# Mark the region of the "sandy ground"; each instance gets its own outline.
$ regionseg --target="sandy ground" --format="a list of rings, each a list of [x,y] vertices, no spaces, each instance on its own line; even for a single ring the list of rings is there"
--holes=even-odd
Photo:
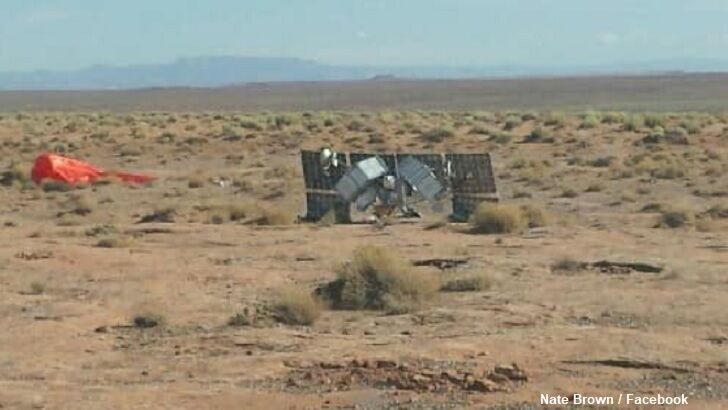
[[[625,132],[618,123],[582,128],[577,117],[548,130],[556,141],[519,144],[543,118],[527,119],[510,131],[512,139],[498,144],[473,128],[501,129],[508,113],[480,118],[457,114],[419,113],[357,114],[333,113],[328,127],[318,114],[290,114],[284,126],[267,114],[137,114],[133,116],[56,114],[6,115],[0,121],[3,169],[19,168],[27,172],[36,153],[57,149],[107,168],[143,171],[159,178],[151,186],[133,187],[114,182],[59,192],[16,181],[0,190],[0,408],[98,409],[155,408],[539,408],[539,395],[688,394],[691,408],[725,408],[728,402],[728,219],[704,212],[726,203],[726,120],[718,116],[696,116],[701,130],[687,136],[687,143],[640,144],[650,127]],[[297,150],[326,143],[346,149],[494,152],[503,202],[538,205],[551,216],[547,226],[505,235],[476,235],[455,224],[425,229],[443,216],[427,213],[422,221],[394,221],[387,226],[295,224],[293,214],[305,211]],[[434,257],[468,259],[466,264],[451,269],[415,268],[443,278],[470,272],[484,272],[494,280],[491,289],[475,292],[443,292],[421,311],[389,316],[380,312],[327,310],[312,327],[269,323],[253,326],[228,326],[231,315],[267,303],[276,289],[286,284],[312,289],[334,278],[335,267],[365,243],[386,246],[412,262]],[[251,202],[289,214],[289,223],[258,227],[235,221],[211,222],[210,208]],[[665,268],[660,273],[601,269],[553,270],[552,265],[563,257],[581,261],[640,261]],[[689,216],[686,225],[672,229],[655,227],[661,214],[648,204],[682,208]],[[489,374],[488,389],[474,390],[444,379],[465,377],[466,372],[481,380]],[[432,127],[452,127],[453,135],[443,142],[423,141],[419,134]],[[144,312],[164,317],[164,326],[135,328],[131,318]],[[143,216],[167,207],[174,210],[171,222],[137,223]],[[640,155],[651,156],[656,166],[646,172],[628,159]],[[670,158],[683,173],[661,175],[661,158]],[[615,157],[607,168],[589,161],[604,156]],[[260,122],[260,129],[240,126],[247,119]],[[667,117],[664,129],[678,123],[682,117]],[[519,374],[503,378],[498,366]],[[108,247],[98,246],[103,238],[112,240]],[[220,187],[219,179],[236,183]],[[418,383],[400,383],[405,376]]]

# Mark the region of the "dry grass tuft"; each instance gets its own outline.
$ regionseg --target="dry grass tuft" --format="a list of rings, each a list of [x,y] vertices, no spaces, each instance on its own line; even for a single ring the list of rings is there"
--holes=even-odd
[[[260,225],[270,226],[287,225],[292,223],[294,219],[293,214],[287,211],[280,208],[274,207],[270,207],[261,208],[261,214],[259,218],[255,221],[255,224]]]
[[[598,192],[602,192],[605,188],[604,184],[600,182],[592,182],[585,190],[585,192],[591,193]]]
[[[176,209],[172,207],[165,207],[167,208],[156,209],[151,213],[143,216],[137,223],[174,223],[177,215]]]
[[[93,205],[91,201],[88,197],[81,195],[77,195],[73,194],[67,201],[65,205],[69,210],[68,212],[75,215],[84,216],[89,214],[93,212]]]
[[[47,181],[42,183],[41,188],[44,192],[67,192],[73,190],[74,186],[71,185],[64,182],[56,181]]]
[[[714,205],[706,211],[706,215],[713,219],[719,219],[728,218],[728,203],[724,203],[722,204],[718,204]]]
[[[448,221],[444,219],[439,219],[441,220],[436,220],[426,224],[423,229],[427,231],[435,230],[447,227],[448,223]]]
[[[23,186],[30,184],[30,180],[28,177],[28,173],[23,170],[17,165],[13,164],[4,171],[0,173],[0,185],[8,187],[13,186],[17,184]]]
[[[521,211],[526,221],[529,228],[533,228],[542,227],[546,226],[550,224],[550,216],[541,208],[534,205],[529,204],[521,205]]]
[[[256,324],[257,318],[257,311],[254,307],[252,310],[247,307],[240,313],[238,313],[230,317],[227,323],[229,327],[230,326],[237,327],[248,326],[252,326]]]
[[[166,320],[164,316],[158,313],[148,312],[142,312],[144,313],[137,314],[133,316],[132,321],[133,325],[138,328],[151,328],[164,326],[166,324]]]
[[[440,287],[441,291],[450,292],[484,291],[491,289],[495,282],[493,276],[487,273],[478,273],[476,274],[470,274],[459,277],[456,277],[448,280]]]
[[[35,281],[30,283],[28,294],[33,295],[39,295],[44,293],[46,288],[45,284],[41,282]]]
[[[276,320],[284,324],[310,326],[320,317],[323,309],[322,303],[313,295],[307,290],[291,286],[278,290],[274,301],[272,307],[273,314]]]
[[[569,199],[578,197],[580,195],[579,194],[575,189],[571,188],[564,188],[561,193],[560,196],[562,198],[569,198]]]
[[[470,222],[473,233],[492,234],[512,233],[521,231],[528,225],[528,221],[524,217],[521,207],[510,204],[497,204],[482,202],[476,209],[471,216]]]
[[[192,189],[196,189],[201,188],[203,187],[205,183],[204,179],[198,176],[192,176],[188,178],[188,188]]]
[[[447,128],[437,128],[426,132],[420,135],[420,139],[426,142],[433,143],[439,143],[452,138],[455,134],[451,129]]]
[[[218,224],[229,222],[242,221],[250,217],[256,213],[258,208],[254,204],[245,202],[211,206],[206,209],[209,223]]]
[[[585,262],[578,261],[568,257],[564,257],[557,260],[553,263],[550,268],[553,273],[573,273],[585,270],[589,265]]]
[[[382,310],[392,313],[405,313],[417,310],[436,297],[437,292],[440,286],[437,278],[428,274],[416,271],[412,265],[386,248],[371,245],[367,245],[355,249],[352,260],[337,269],[337,279],[327,285],[323,291],[335,309],[365,309]]]
[[[209,223],[217,224],[221,224],[229,222],[239,222],[245,224],[268,226],[286,225],[291,224],[294,220],[294,215],[288,211],[269,204],[264,205],[251,202],[238,202],[238,203],[219,205],[215,205],[203,208],[207,213]]]
[[[689,224],[693,221],[694,217],[693,213],[684,209],[680,209],[675,208],[663,211],[658,221],[657,227],[666,228],[679,228]]]
[[[108,237],[100,239],[95,246],[102,248],[125,248],[130,246],[132,242],[131,236],[123,235],[113,235]]]

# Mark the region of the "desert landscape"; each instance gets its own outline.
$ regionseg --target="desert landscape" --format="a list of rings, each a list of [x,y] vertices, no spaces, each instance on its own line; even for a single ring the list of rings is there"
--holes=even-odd
[[[728,403],[728,117],[718,84],[700,100],[680,90],[685,105],[648,93],[639,98],[593,93],[594,107],[616,107],[614,111],[584,111],[584,90],[573,89],[574,99],[550,100],[546,89],[535,102],[510,89],[504,103],[469,102],[490,111],[439,102],[415,107],[366,100],[336,109],[337,99],[317,105],[242,106],[233,100],[220,105],[197,103],[194,95],[176,99],[162,91],[145,91],[179,106],[157,106],[141,92],[132,103],[119,103],[120,94],[108,93],[101,104],[94,95],[0,93],[0,296],[0,409],[413,408],[540,409],[539,395],[687,394],[691,409],[721,409]],[[377,152],[490,152],[493,156],[501,202],[482,206],[469,223],[449,223],[444,214],[427,211],[420,220],[390,218],[371,224],[298,223],[297,216],[306,212],[299,151],[324,147]],[[152,184],[136,186],[109,179],[75,187],[49,181],[39,186],[29,179],[35,156],[53,151],[112,170],[139,172],[156,177]],[[381,281],[361,282],[367,274]]]

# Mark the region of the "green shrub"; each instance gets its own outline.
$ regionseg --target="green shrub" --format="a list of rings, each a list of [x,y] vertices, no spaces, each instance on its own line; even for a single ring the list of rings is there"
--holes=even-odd
[[[566,115],[561,112],[550,112],[546,117],[544,123],[545,126],[562,127],[566,124]]]
[[[644,126],[644,116],[637,114],[632,114],[625,118],[623,124],[623,129],[626,131],[637,131]]]
[[[595,112],[587,112],[582,116],[582,120],[580,124],[579,128],[584,129],[589,129],[597,127],[601,121],[599,115]]]
[[[250,120],[245,120],[240,122],[240,127],[245,129],[257,131],[261,131],[264,129],[258,122]]]
[[[612,124],[621,123],[623,122],[625,118],[625,114],[620,112],[608,112],[603,114],[602,119],[602,123],[607,124]]]
[[[685,129],[688,134],[693,135],[698,134],[701,130],[701,125],[696,122],[692,120],[685,120],[680,123],[680,126],[684,129]]]
[[[513,115],[509,115],[505,120],[503,129],[507,131],[513,130],[522,124],[522,120],[520,116]]]
[[[541,127],[536,127],[532,132],[525,137],[523,141],[525,143],[551,142],[555,140],[549,136],[547,132]]]
[[[644,117],[644,125],[650,128],[665,127],[665,119],[664,115],[658,114],[649,114]]]

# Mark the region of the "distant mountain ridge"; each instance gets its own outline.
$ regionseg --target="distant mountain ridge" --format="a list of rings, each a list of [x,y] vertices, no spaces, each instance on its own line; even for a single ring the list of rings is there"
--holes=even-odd
[[[524,66],[512,65],[490,66],[392,66],[332,65],[304,59],[284,57],[196,57],[179,59],[170,63],[122,66],[94,66],[78,70],[66,71],[0,72],[0,90],[80,90],[133,89],[167,87],[218,87],[238,84],[268,82],[331,81],[404,78],[423,79],[450,79],[540,76],[590,75],[627,73],[631,74],[667,72],[728,72],[728,61],[703,59],[680,59],[635,63],[630,62],[599,66]]]

